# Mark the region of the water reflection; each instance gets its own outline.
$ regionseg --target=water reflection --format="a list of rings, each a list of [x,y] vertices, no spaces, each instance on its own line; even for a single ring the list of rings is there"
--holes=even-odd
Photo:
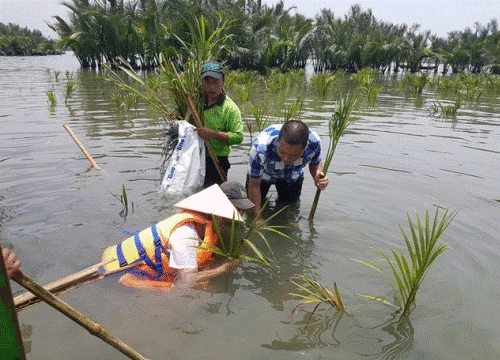
[[[400,319],[398,315],[379,325],[368,327],[362,325],[352,316],[338,312],[329,308],[320,310],[312,314],[308,311],[303,311],[301,319],[297,320],[283,321],[282,323],[294,328],[294,334],[288,339],[284,339],[278,334],[276,339],[260,346],[273,350],[284,350],[299,351],[323,347],[348,349],[364,358],[390,360],[402,358],[413,349],[414,337],[414,330],[409,318],[405,317]]]
[[[327,309],[327,314],[321,315],[319,310],[313,314],[304,311],[301,319],[297,321],[284,321],[281,323],[295,327],[297,333],[289,340],[278,339],[274,340],[269,344],[263,344],[260,346],[273,350],[287,350],[298,351],[312,348],[323,347],[337,347],[342,343],[336,336],[337,329],[343,317],[348,315],[337,312],[332,313],[331,309]]]
[[[397,320],[392,319],[380,327],[380,329],[393,337],[395,341],[383,345],[379,354],[374,354],[381,359],[401,359],[405,353],[409,352],[413,348],[414,336],[414,329],[408,317],[403,317]]]
[[[272,247],[274,255],[274,260],[271,268],[251,265],[243,267],[242,275],[248,283],[242,284],[243,288],[258,294],[270,302],[271,306],[278,311],[284,311],[284,294],[292,291],[295,287],[289,280],[299,273],[313,279],[319,275],[315,271],[318,265],[314,259],[315,240],[317,236],[313,227],[302,229],[301,226],[304,222],[304,218],[300,209],[300,201],[295,204],[288,206],[272,203],[264,213],[264,218],[282,209],[284,210],[271,220],[271,225],[284,226],[280,230],[292,239],[288,239],[273,233],[266,233],[266,238]],[[264,248],[265,244],[257,237],[253,239],[259,248]]]

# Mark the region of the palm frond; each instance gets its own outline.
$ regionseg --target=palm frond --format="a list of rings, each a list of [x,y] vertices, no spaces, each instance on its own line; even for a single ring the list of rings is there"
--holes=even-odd
[[[426,209],[425,220],[423,224],[417,212],[415,221],[413,221],[407,212],[410,236],[399,223],[398,226],[404,239],[408,253],[407,255],[397,253],[394,249],[390,249],[390,256],[379,250],[375,251],[386,262],[390,269],[392,276],[392,282],[387,276],[386,279],[391,286],[398,304],[399,304],[398,310],[405,316],[409,315],[415,304],[415,298],[424,278],[430,267],[437,257],[444,252],[447,247],[447,242],[437,245],[437,241],[456,215],[457,211],[453,211],[450,215],[447,209],[441,218],[439,215],[439,207],[437,207],[432,221],[429,215],[429,211]],[[381,269],[368,262],[356,260],[358,262],[373,269],[374,270],[385,275]],[[379,301],[379,297],[364,295],[362,296],[366,298]]]

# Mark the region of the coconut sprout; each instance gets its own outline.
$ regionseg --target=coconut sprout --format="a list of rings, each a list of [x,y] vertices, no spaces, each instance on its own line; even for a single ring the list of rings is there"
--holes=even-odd
[[[289,293],[286,295],[302,299],[302,301],[296,306],[292,312],[293,315],[299,308],[303,308],[305,305],[312,304],[316,304],[311,314],[307,323],[307,325],[321,304],[330,306],[338,312],[345,313],[346,310],[341,298],[338,288],[334,281],[334,292],[331,291],[322,284],[303,275],[297,275],[298,278],[304,282],[301,285],[298,281],[290,280],[297,288],[300,293]]]
[[[351,116],[356,100],[356,99],[353,95],[349,94],[344,98],[343,98],[338,102],[334,112],[329,122],[329,145],[323,163],[323,173],[326,175],[333,157],[335,150],[340,138],[343,134],[346,128],[356,120]],[[322,190],[317,189],[312,205],[308,220],[312,222],[315,214],[321,191]]]
[[[412,221],[411,216],[407,213],[409,228],[408,234],[399,223],[398,225],[405,241],[406,246],[408,253],[407,255],[397,252],[391,248],[389,255],[379,250],[376,251],[390,268],[390,274],[392,274],[392,281],[390,276],[386,277],[394,293],[397,304],[396,306],[389,301],[380,297],[361,295],[366,298],[379,301],[391,306],[397,309],[401,312],[401,316],[408,316],[415,306],[415,300],[417,293],[421,286],[425,276],[433,263],[438,256],[444,252],[447,247],[447,243],[442,243],[438,244],[438,240],[456,215],[456,211],[449,213],[448,209],[440,219],[439,214],[439,208],[437,206],[434,218],[430,219],[428,210],[426,210],[424,223],[423,224],[417,212],[416,215],[416,221]],[[386,274],[377,266],[372,262],[366,262],[355,260],[361,263],[384,275]]]

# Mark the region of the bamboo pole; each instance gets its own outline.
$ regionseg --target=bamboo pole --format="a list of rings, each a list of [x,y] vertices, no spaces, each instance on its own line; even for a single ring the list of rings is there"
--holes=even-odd
[[[63,294],[87,284],[104,278],[111,275],[128,270],[144,263],[144,261],[142,261],[122,267],[121,268],[103,273],[99,273],[99,267],[116,260],[117,259],[110,259],[110,260],[96,264],[81,271],[58,280],[43,286],[44,289],[50,292],[54,295],[59,295]],[[26,292],[26,293],[19,295],[14,298],[14,303],[15,307],[18,312],[34,305],[42,301],[38,296],[30,292]]]
[[[170,65],[178,81],[181,86],[182,92],[195,121],[196,127],[203,127],[203,124],[200,118],[196,108],[191,97],[185,88],[181,78],[176,69],[172,61],[170,61]],[[204,140],[205,145],[221,179],[223,182],[226,181],[226,177],[221,167],[217,157],[211,146],[209,138]]]
[[[68,124],[64,124],[63,127],[64,127],[75,142],[82,152],[86,157],[94,168],[101,170],[101,169],[97,164],[92,157],[88,152],[83,145],[76,136],[71,129]]]
[[[97,323],[91,320],[58,298],[21,272],[20,275],[13,279],[17,283],[40,298],[45,302],[81,326],[88,330],[90,334],[96,336],[116,349],[131,359],[144,360],[147,359],[133,349],[115,337]]]

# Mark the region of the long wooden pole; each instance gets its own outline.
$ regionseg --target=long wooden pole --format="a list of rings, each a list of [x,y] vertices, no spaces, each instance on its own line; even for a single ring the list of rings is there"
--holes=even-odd
[[[98,337],[125,355],[131,359],[146,360],[146,358],[141,355],[125,343],[115,337],[97,323],[89,319],[79,312],[58,298],[21,272],[18,276],[12,279],[27,290],[36,295],[49,305],[57,310],[87,330],[93,335]]]
[[[170,61],[170,65],[181,87],[183,95],[194,118],[197,127],[203,127],[203,124],[200,118],[196,108],[191,97],[185,88],[181,78],[176,69],[172,61]],[[226,177],[221,167],[217,157],[211,146],[209,139],[204,139],[204,143],[215,166],[222,181],[226,181]]]
[[[68,125],[69,124],[64,124],[63,127],[64,127],[75,142],[82,152],[86,157],[89,161],[93,167],[100,170],[101,169],[97,164],[92,157],[88,152],[83,145],[76,136]]]
[[[78,272],[43,286],[44,289],[50,292],[54,295],[60,295],[75,289],[86,284],[120,272],[126,271],[139,265],[144,264],[144,261],[142,261],[119,268],[115,270],[102,273],[99,272],[99,268],[105,264],[117,260],[115,259],[110,259],[109,261],[96,264]],[[26,293],[19,295],[14,298],[14,303],[15,307],[18,312],[34,305],[41,301],[43,301],[34,294],[30,292],[26,292]]]

